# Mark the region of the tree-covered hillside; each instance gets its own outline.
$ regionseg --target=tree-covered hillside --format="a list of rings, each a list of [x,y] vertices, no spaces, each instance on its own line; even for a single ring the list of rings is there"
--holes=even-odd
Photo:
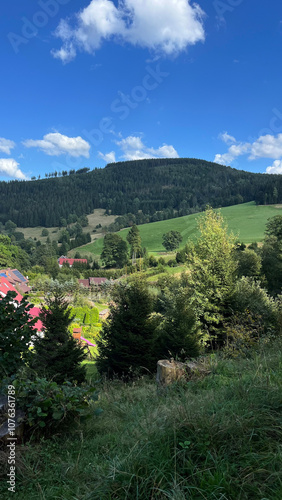
[[[159,220],[185,215],[200,211],[208,204],[217,207],[237,204],[254,200],[257,204],[282,203],[282,176],[249,173],[202,160],[194,159],[152,159],[109,164],[105,169],[95,169],[87,173],[64,172],[62,176],[40,180],[0,182],[0,222],[4,223],[8,220],[15,222],[19,227],[52,226],[60,225],[60,218],[69,218],[72,213],[78,216],[91,213],[94,208],[103,208],[115,215],[123,215],[129,213],[138,214],[137,223],[149,222],[156,213],[160,212]]]

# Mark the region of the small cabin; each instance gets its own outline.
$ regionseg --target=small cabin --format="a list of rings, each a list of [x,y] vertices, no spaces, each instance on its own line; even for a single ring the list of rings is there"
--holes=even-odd
[[[82,330],[82,328],[74,328],[73,331],[73,338],[77,340],[81,340]]]

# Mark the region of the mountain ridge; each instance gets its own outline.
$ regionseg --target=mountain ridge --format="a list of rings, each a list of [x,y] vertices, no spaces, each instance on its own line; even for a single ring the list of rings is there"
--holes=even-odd
[[[4,223],[8,220],[12,220],[20,227],[32,227],[41,226],[50,227],[59,225],[62,218],[68,219],[71,213],[79,216],[89,214],[95,209],[101,208],[114,215],[124,215],[130,213],[137,215],[138,223],[142,223],[142,214],[151,220],[157,213],[160,218],[167,219],[200,211],[208,204],[215,208],[252,201],[258,204],[282,203],[282,176],[246,172],[204,160],[187,158],[176,158],[174,159],[148,159],[110,163],[103,169],[94,169],[86,173],[65,174],[61,177],[24,181],[0,182],[0,222]]]

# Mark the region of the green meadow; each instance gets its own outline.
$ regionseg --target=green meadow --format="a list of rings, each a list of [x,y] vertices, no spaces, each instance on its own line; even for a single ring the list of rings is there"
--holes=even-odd
[[[256,241],[258,242],[262,241],[264,237],[265,227],[268,219],[278,214],[282,214],[282,205],[258,206],[253,202],[222,208],[221,212],[227,223],[229,230],[235,234],[242,243],[249,244]],[[197,221],[201,214],[199,213],[177,218],[138,226],[142,240],[142,246],[147,248],[148,252],[153,253],[161,253],[166,251],[162,245],[162,238],[163,234],[171,230],[175,230],[180,232],[183,238],[181,246],[183,246],[190,240],[195,240],[198,234]],[[103,247],[103,239],[99,239],[83,247],[84,254],[90,253],[100,257]],[[129,228],[119,231],[120,236],[126,239]]]

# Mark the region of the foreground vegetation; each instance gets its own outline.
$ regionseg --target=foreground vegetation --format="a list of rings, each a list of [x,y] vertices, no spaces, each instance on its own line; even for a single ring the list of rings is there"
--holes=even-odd
[[[155,380],[144,379],[128,384],[118,381],[100,384],[99,416],[93,416],[79,427],[74,425],[68,428],[68,432],[37,444],[27,444],[18,450],[17,497],[23,500],[88,500],[96,499],[145,500],[149,499],[234,500],[280,500],[282,496],[282,433],[281,422],[282,344],[276,341],[274,346],[265,345],[250,353],[249,359],[225,360],[211,354],[206,361],[211,373],[207,378],[172,387],[162,394],[157,393]],[[8,500],[4,484],[0,487],[1,498]]]

